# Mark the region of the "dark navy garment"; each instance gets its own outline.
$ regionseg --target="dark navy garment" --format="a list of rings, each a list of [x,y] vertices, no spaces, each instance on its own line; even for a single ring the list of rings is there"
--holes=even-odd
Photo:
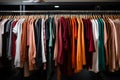
[[[7,47],[6,49],[7,43],[7,34],[3,33],[5,34],[2,35],[2,61],[3,65],[8,65],[7,52]],[[4,27],[4,32],[6,31],[7,24],[9,21],[9,20],[5,22]]]
[[[35,58],[36,62],[36,66],[39,68],[41,68],[42,64],[42,51],[41,38],[41,25],[42,19],[38,19],[34,27],[35,34],[35,38],[36,48],[36,60]]]
[[[13,19],[9,20],[9,22],[7,24],[6,29],[4,33],[6,34],[7,42],[6,48],[7,50],[6,55],[7,53],[7,57],[10,61],[12,58],[12,53],[11,55],[12,48],[11,50],[12,44],[12,27]]]

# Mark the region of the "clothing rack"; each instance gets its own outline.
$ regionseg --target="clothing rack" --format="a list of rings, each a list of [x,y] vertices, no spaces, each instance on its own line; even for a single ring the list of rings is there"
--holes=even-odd
[[[115,14],[119,15],[120,13],[120,2],[49,2],[33,3],[25,3],[15,2],[12,2],[8,3],[0,3],[0,15],[27,15],[27,14],[29,15],[33,14],[31,15],[40,14],[57,14],[55,15],[60,14],[64,14],[68,15],[75,14],[81,14],[85,15],[88,14],[86,15],[90,14],[91,15],[98,14],[96,15],[100,14],[98,15],[105,14]],[[88,71],[84,70],[80,73],[83,73],[83,75],[89,75],[89,74],[91,75]],[[103,75],[100,71],[100,73],[92,75],[96,78],[96,76],[103,76],[104,74]],[[98,77],[97,79],[99,79]]]

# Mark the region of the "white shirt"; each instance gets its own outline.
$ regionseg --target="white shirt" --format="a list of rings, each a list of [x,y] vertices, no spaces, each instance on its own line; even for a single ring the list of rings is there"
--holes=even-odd
[[[18,21],[13,29],[13,31],[16,35],[17,36],[16,43],[16,53],[14,63],[15,67],[20,67],[20,48],[21,40],[22,28],[22,24],[25,19],[19,19],[19,21]]]
[[[45,52],[44,39],[43,28],[45,28],[45,22],[44,18],[42,18],[42,22],[41,25],[42,23],[41,30],[41,37],[42,49],[42,62],[45,63],[46,61]]]
[[[99,70],[98,65],[98,43],[99,33],[98,28],[98,24],[97,20],[92,19],[91,21],[92,23],[92,29],[94,42],[95,50],[96,50],[93,54],[93,62],[92,60],[93,64],[92,67],[92,71],[96,72],[96,74]]]

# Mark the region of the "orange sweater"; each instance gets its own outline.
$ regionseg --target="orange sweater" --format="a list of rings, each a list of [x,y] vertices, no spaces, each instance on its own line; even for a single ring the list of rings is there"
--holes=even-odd
[[[80,69],[81,71],[83,67],[82,66],[86,64],[85,53],[85,48],[84,35],[84,28],[82,20],[79,18],[77,18],[78,26],[78,34],[77,45],[77,49],[76,62],[76,66],[75,71],[76,73],[80,71]]]
[[[20,53],[20,58],[21,62],[26,62],[27,60],[27,21],[24,21],[22,25],[22,31],[21,40]]]
[[[76,18],[71,18],[71,25],[72,29],[71,27],[72,31],[72,68],[74,69],[76,66],[76,59],[75,61],[76,57],[76,49],[75,51],[76,47],[77,37],[77,25]]]

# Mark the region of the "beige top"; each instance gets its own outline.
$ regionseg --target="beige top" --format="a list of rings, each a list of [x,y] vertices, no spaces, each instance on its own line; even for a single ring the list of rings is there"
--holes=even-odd
[[[116,53],[116,61],[118,65],[116,66],[119,67],[120,67],[120,40],[119,42],[120,38],[120,20],[118,19],[114,20],[113,21],[115,25],[117,36],[117,41],[118,51]]]
[[[55,21],[56,31],[56,35],[55,44],[54,51],[54,55],[55,65],[57,65],[57,61],[58,49],[58,19],[59,18],[55,17]]]
[[[116,67],[116,59],[117,45],[117,35],[115,26],[112,20],[109,18],[108,20],[110,24],[111,30],[111,39],[112,39],[111,43],[108,44],[112,44],[108,46],[112,48],[110,49],[113,51],[109,51],[110,56],[109,54],[109,61],[110,69],[113,73],[115,71]]]

